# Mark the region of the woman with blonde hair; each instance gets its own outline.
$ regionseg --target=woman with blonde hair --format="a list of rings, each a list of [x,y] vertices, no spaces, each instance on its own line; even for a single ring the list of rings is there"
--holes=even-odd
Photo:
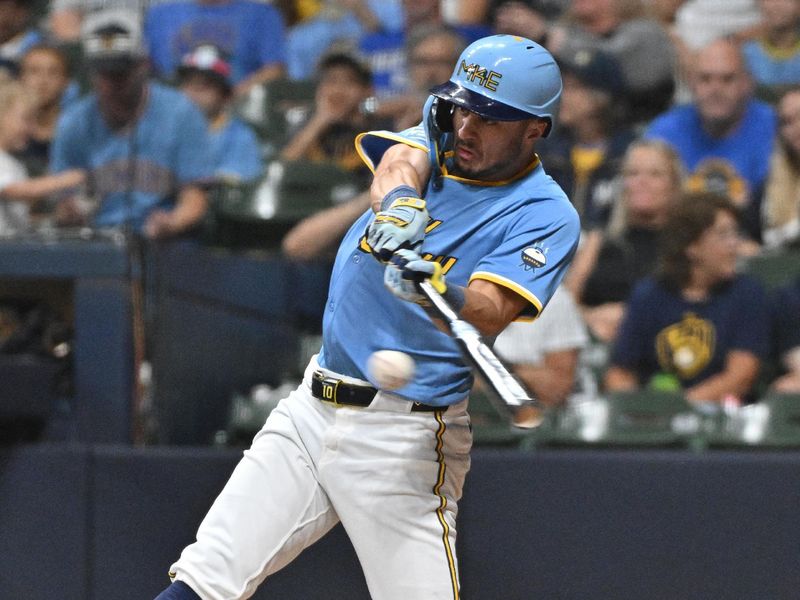
[[[762,209],[762,233],[764,245],[769,248],[776,248],[792,244],[797,245],[800,240],[800,87],[795,87],[783,93],[777,105],[779,124],[777,145],[770,159],[769,172],[765,186]]]
[[[637,140],[629,146],[623,159],[620,178],[621,196],[614,206],[607,229],[587,231],[565,282],[578,300],[590,331],[599,341],[608,342],[615,336],[617,327],[623,315],[626,300],[635,282],[653,271],[656,261],[658,238],[670,210],[682,192],[684,174],[681,161],[671,146],[661,140]]]

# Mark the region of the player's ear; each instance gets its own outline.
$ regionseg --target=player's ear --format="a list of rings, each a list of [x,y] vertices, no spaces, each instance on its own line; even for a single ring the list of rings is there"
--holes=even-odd
[[[548,127],[548,122],[544,119],[534,118],[527,121],[528,125],[527,126],[526,137],[531,140],[535,140],[544,137]]]

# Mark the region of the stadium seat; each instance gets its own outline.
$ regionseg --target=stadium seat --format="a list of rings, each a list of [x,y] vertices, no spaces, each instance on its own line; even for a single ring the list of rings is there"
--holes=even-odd
[[[237,113],[255,129],[261,139],[274,149],[282,147],[285,143],[291,129],[304,120],[313,109],[316,85],[315,81],[301,81],[286,79],[280,79],[268,82],[254,89],[249,96],[237,106]]]
[[[800,447],[800,394],[789,394],[770,392],[757,403],[745,406],[729,412],[721,412],[716,420],[716,426],[708,430],[705,436],[705,445],[712,447],[738,447],[795,448]]]
[[[222,182],[213,191],[211,197],[213,232],[209,237],[224,245],[247,245],[251,242],[258,245],[279,243],[280,239],[291,226],[303,218],[320,210],[348,200],[361,191],[353,175],[333,164],[302,161],[273,161],[267,168],[265,176],[261,180],[246,183]]]
[[[666,392],[645,389],[631,392],[613,392],[598,398],[573,403],[557,415],[552,426],[548,443],[554,445],[650,446],[681,446],[686,444],[690,435],[695,433],[698,420],[693,408],[680,392]]]
[[[768,289],[773,289],[789,282],[800,275],[800,249],[795,248],[781,251],[766,251],[758,255],[748,258],[744,263],[744,271],[755,277]]]

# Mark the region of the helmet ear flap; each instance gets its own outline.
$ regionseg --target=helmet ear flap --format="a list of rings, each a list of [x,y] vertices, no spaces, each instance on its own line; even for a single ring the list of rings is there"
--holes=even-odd
[[[434,123],[441,133],[453,132],[453,116],[455,105],[451,102],[436,97],[431,107],[431,111]]]

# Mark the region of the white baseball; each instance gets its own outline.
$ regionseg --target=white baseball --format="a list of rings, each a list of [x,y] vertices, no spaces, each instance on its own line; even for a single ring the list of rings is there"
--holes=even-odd
[[[368,359],[367,366],[370,375],[380,389],[389,391],[398,389],[406,385],[414,375],[415,367],[414,361],[408,354],[393,350],[380,350],[373,353]]]

